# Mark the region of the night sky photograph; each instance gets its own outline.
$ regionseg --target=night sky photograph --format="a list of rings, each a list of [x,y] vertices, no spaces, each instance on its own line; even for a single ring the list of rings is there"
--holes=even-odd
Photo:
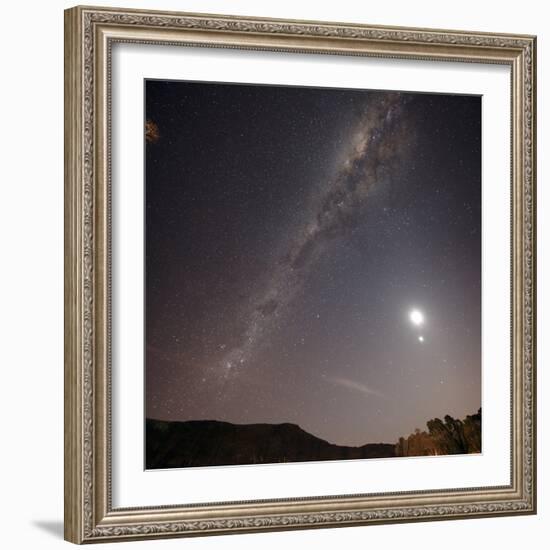
[[[349,89],[145,80],[145,464],[147,469],[481,453],[481,96]]]

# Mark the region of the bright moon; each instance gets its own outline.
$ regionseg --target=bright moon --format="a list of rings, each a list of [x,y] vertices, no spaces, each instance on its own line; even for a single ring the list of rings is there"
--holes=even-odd
[[[424,342],[424,338],[423,336],[419,336],[418,339],[420,342]]]
[[[424,317],[422,313],[418,310],[415,310],[411,311],[409,316],[411,321],[414,325],[419,326],[424,323]]]

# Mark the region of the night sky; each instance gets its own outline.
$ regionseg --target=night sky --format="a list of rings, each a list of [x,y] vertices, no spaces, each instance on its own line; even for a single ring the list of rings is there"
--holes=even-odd
[[[166,420],[219,420],[237,423],[295,423],[318,437],[340,445],[360,445],[371,442],[393,442],[445,413],[460,418],[479,410],[481,396],[481,97],[467,96],[149,80],[145,82],[146,100],[146,416]]]

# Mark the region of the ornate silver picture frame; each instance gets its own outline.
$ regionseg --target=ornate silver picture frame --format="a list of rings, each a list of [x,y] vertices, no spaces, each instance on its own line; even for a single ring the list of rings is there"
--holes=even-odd
[[[75,543],[105,542],[173,537],[481,517],[536,513],[536,278],[536,173],[536,79],[536,40],[534,36],[372,26],[104,8],[76,7],[65,11],[65,489],[65,539]],[[501,298],[510,301],[510,365],[509,396],[510,454],[509,483],[494,485],[349,493],[232,500],[221,497],[205,502],[188,501],[183,493],[180,502],[120,507],[113,500],[113,487],[117,482],[113,466],[113,440],[120,432],[113,429],[112,416],[116,395],[112,390],[114,372],[112,326],[113,293],[111,271],[113,263],[112,228],[116,212],[112,207],[112,93],[116,82],[112,74],[112,53],[117,44],[225,49],[328,56],[412,60],[428,63],[456,63],[503,66],[509,69],[510,160],[509,179],[501,184],[510,188],[510,294]]]

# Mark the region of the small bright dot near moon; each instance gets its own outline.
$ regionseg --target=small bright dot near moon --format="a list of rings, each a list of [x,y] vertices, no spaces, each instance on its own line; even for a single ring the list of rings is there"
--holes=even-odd
[[[411,321],[414,325],[419,326],[424,323],[424,315],[418,310],[412,310],[409,315],[409,317]]]
[[[419,342],[424,342],[424,338],[423,336],[419,336],[418,338]]]

